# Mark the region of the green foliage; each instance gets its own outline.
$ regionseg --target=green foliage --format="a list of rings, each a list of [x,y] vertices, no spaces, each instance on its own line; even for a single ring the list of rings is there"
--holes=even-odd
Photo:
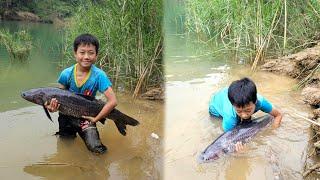
[[[30,35],[27,31],[23,30],[13,33],[11,33],[7,30],[0,30],[0,44],[4,45],[9,54],[10,58],[13,60],[27,60],[30,54],[30,51],[32,47],[32,40]]]
[[[281,55],[289,53],[308,46],[315,43],[315,39],[319,32],[320,24],[320,2],[315,0],[311,1],[287,0],[278,0],[272,1],[258,0],[252,1],[222,0],[213,0],[209,1],[203,0],[187,0],[184,4],[186,8],[185,19],[185,32],[191,35],[196,35],[200,38],[198,40],[203,42],[219,44],[222,48],[234,51],[236,55],[240,53],[251,56],[251,62],[255,64],[259,59],[263,59],[266,55],[271,54]]]
[[[100,1],[101,4],[97,5],[93,3],[83,3],[75,15],[71,20],[71,26],[67,31],[66,40],[68,60],[73,60],[73,50],[71,46],[75,37],[83,33],[89,33],[94,35],[100,40],[100,45],[98,65],[103,68],[112,79],[116,87],[123,86],[127,87],[134,91],[134,95],[137,95],[140,91],[144,91],[147,87],[161,84],[163,81],[162,58],[162,34],[161,30],[162,14],[162,4],[161,0],[142,0],[130,1],[122,0],[118,1],[108,0]]]

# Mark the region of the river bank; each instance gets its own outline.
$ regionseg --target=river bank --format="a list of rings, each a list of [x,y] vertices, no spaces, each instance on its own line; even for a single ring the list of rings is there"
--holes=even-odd
[[[307,104],[312,108],[312,113],[307,117],[303,117],[310,122],[313,122],[311,126],[312,132],[311,140],[313,145],[310,148],[308,157],[316,156],[319,157],[320,155],[320,90],[320,73],[319,69],[320,65],[320,42],[313,47],[303,50],[297,53],[275,59],[271,59],[267,60],[265,64],[261,66],[261,70],[272,72],[279,74],[283,74],[295,79],[300,80],[296,86],[298,88],[302,88],[301,95],[303,97],[303,101]],[[308,176],[308,174],[317,169],[320,168],[320,164],[315,161],[305,169],[304,177]]]
[[[13,21],[17,21],[36,22],[42,23],[57,24],[64,24],[65,22],[65,20],[57,15],[53,14],[49,16],[46,18],[42,18],[36,14],[32,13],[33,12],[23,11],[5,10],[4,12],[0,14],[0,20]]]

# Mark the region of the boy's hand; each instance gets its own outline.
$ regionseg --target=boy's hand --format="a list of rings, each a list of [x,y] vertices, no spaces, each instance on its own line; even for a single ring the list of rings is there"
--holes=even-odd
[[[275,120],[273,124],[272,123],[272,128],[275,129],[279,127],[280,127],[280,123]]]
[[[272,109],[272,110],[269,114],[273,116],[274,116],[274,124],[273,122],[272,126],[274,129],[279,127],[281,123],[282,119],[282,115],[281,112],[276,109]]]
[[[240,141],[236,143],[235,146],[236,152],[240,152],[240,153],[244,152],[245,148],[245,147],[242,143],[241,141]]]
[[[58,109],[60,105],[58,102],[59,101],[55,98],[52,98],[49,104],[48,103],[47,101],[45,104],[44,104],[46,108],[47,108],[49,112],[54,112],[58,111]]]
[[[82,116],[82,118],[86,119],[93,123],[96,123],[98,121],[94,118],[96,117],[86,116]]]

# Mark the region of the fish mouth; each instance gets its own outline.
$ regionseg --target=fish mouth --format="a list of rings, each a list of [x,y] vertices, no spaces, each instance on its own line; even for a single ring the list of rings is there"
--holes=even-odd
[[[21,95],[22,98],[28,101],[33,102],[33,100],[32,96],[31,96],[26,92],[22,92]]]
[[[29,99],[26,97],[28,97],[26,93],[27,92],[22,92],[21,95],[21,97],[27,100]]]
[[[201,164],[205,162],[205,156],[204,158],[203,153],[202,153],[198,156],[197,161],[200,165]]]
[[[206,155],[205,154],[203,151],[198,157],[197,161],[198,161],[199,164],[207,163],[212,162],[218,159],[219,159],[219,155],[218,154],[208,155],[210,156]]]
[[[197,160],[199,164],[201,164],[211,162],[218,159],[220,157],[217,155],[210,156],[208,157],[204,156],[204,153],[201,153],[198,158]]]

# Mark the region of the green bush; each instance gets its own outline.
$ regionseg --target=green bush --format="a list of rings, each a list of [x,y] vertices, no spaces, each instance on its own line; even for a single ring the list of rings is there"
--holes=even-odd
[[[6,48],[7,52],[8,52],[11,59],[12,60],[27,60],[30,54],[30,51],[32,47],[32,40],[30,35],[27,31],[23,30],[17,32],[11,33],[7,30],[3,29],[5,30],[0,30],[0,44],[4,45]]]

